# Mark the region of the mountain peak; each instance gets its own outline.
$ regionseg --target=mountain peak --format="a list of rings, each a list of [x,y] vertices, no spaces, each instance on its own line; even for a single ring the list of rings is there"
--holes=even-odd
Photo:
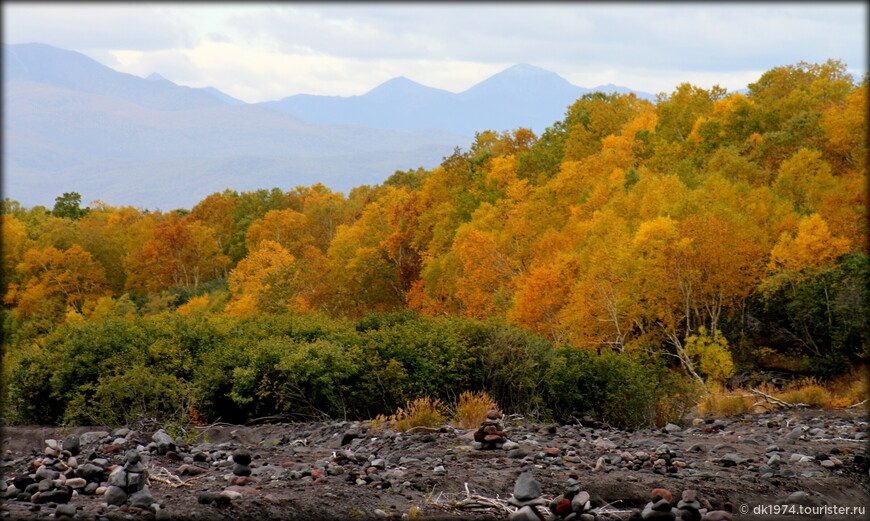
[[[543,75],[541,74],[550,75],[554,75],[555,73],[539,67],[523,63],[514,65],[499,73],[514,76]]]
[[[165,81],[169,82],[170,80],[167,79],[158,73],[154,72],[145,78],[146,80],[153,81]]]

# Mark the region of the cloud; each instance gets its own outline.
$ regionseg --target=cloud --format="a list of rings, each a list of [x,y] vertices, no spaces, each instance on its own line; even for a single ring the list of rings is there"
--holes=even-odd
[[[736,3],[575,3],[330,3],[98,4],[4,4],[7,42],[38,41],[83,52],[108,65],[143,76],[156,71],[177,82],[194,86],[214,86],[245,101],[271,100],[298,93],[345,95],[361,94],[391,78],[402,75],[426,85],[458,92],[515,63],[527,63],[547,68],[584,87],[614,83],[649,92],[668,91],[685,80],[705,87],[715,83],[737,89],[773,67],[805,61],[822,62],[829,58],[842,59],[852,70],[861,71],[866,67],[866,4]]]
[[[190,47],[196,43],[193,31],[164,7],[141,4],[120,4],[110,3],[92,4],[60,3],[27,3],[3,2],[4,43],[21,43],[40,42],[67,49],[102,52],[117,49],[148,51],[164,49]]]

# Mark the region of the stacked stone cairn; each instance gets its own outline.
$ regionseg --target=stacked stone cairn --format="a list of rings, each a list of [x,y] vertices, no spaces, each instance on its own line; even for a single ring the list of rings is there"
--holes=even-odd
[[[570,474],[568,483],[563,493],[557,496],[551,501],[549,506],[552,519],[564,520],[569,521],[575,520],[586,521],[595,521],[597,513],[593,507],[590,495],[587,491],[581,490],[581,486],[579,478],[576,474]]]
[[[689,489],[683,491],[681,498],[674,509],[673,504],[673,497],[671,492],[662,488],[656,488],[651,491],[651,500],[647,503],[642,511],[635,510],[628,519],[632,521],[661,520],[686,521],[727,521],[732,519],[732,513],[726,510],[714,510],[712,506],[707,500],[699,498],[697,491]]]
[[[486,450],[502,449],[508,441],[503,425],[501,423],[502,414],[497,409],[492,409],[487,412],[487,419],[483,421],[480,427],[474,433],[474,445],[477,449]]]
[[[541,497],[541,489],[540,485],[534,478],[530,472],[524,471],[518,477],[514,487],[512,496],[507,500],[509,504],[519,507],[516,511],[512,512],[509,517],[509,521],[540,521],[542,516],[538,507],[549,503],[546,499]]]

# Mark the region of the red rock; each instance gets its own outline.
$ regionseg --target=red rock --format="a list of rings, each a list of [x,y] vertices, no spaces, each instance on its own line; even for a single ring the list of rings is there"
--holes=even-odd
[[[320,478],[325,478],[325,473],[320,469],[314,469],[311,474],[311,477],[315,480],[322,479]]]
[[[230,486],[243,486],[247,485],[249,479],[245,476],[233,476],[230,480],[229,482]]]
[[[474,439],[476,442],[480,442],[484,441],[485,434],[482,429],[480,429],[474,432]]]
[[[501,436],[494,434],[490,434],[485,436],[484,441],[489,442],[494,442],[503,440],[502,436]]]
[[[564,498],[558,502],[555,508],[556,514],[560,515],[571,511],[572,509],[571,505],[571,501],[566,498]]]
[[[496,427],[493,425],[486,425],[484,428],[484,433],[490,435],[497,435],[498,431]]]
[[[487,419],[491,420],[495,420],[501,417],[502,416],[501,412],[496,409],[491,409],[487,411]]]
[[[671,492],[666,489],[662,488],[656,488],[651,491],[651,498],[656,498],[654,497],[659,496],[664,499],[668,502],[672,502],[673,497]]]
[[[102,452],[109,454],[112,454],[117,453],[121,451],[121,447],[117,445],[111,444],[113,445],[107,445],[102,448]]]
[[[559,456],[561,452],[559,448],[553,447],[548,447],[543,450],[543,451],[546,455],[554,457],[558,457]]]

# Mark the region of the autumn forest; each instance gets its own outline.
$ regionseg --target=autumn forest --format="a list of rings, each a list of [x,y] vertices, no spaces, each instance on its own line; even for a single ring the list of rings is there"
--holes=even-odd
[[[245,421],[263,416],[371,418],[424,395],[448,400],[467,390],[486,390],[507,410],[556,419],[587,413],[618,425],[660,424],[743,371],[781,370],[827,382],[866,366],[868,358],[867,84],[847,74],[845,64],[832,60],[822,64],[799,63],[766,71],[744,94],[683,84],[651,103],[631,95],[589,93],[567,108],[564,118],[538,136],[526,129],[479,132],[469,150],[458,149],[437,168],[396,172],[382,184],[339,193],[320,185],[213,193],[188,210],[158,211],[83,201],[78,192],[61,194],[53,208],[26,207],[7,199],[2,206],[4,414],[11,423],[119,423],[141,416],[182,421]]]

